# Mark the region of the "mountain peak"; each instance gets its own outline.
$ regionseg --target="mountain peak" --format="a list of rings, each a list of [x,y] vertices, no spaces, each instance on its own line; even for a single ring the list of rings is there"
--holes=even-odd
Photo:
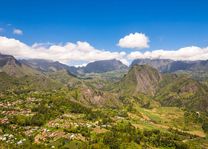
[[[131,67],[136,64],[143,65],[143,64],[147,64],[155,68],[161,72],[168,72],[170,73],[180,71],[207,71],[208,69],[208,60],[197,60],[193,61],[181,60],[177,60],[163,59],[136,59],[132,62]]]
[[[6,65],[17,65],[21,66],[21,63],[16,60],[13,56],[9,55],[5,55],[0,53],[0,67],[2,67]]]
[[[44,72],[48,72],[49,71],[54,72],[65,69],[66,70],[70,69],[67,67],[70,67],[57,61],[48,60],[42,59],[29,59],[27,60],[21,60],[22,63],[36,69]]]
[[[126,74],[120,82],[120,86],[124,93],[127,92],[134,94],[141,93],[147,94],[150,95],[154,95],[157,89],[157,87],[162,78],[161,74],[154,68],[148,65],[139,65],[135,64],[137,65],[132,66],[128,73]]]
[[[89,73],[93,73],[91,72],[97,73],[101,73],[110,71],[123,70],[127,69],[129,67],[125,65],[120,61],[115,59],[111,59],[109,60],[101,60],[89,63],[89,65],[88,63],[84,69],[84,72]]]
[[[38,74],[38,72],[27,66],[23,64],[14,57],[10,55],[8,55],[0,54],[0,67],[1,71],[2,71],[9,75],[9,76],[20,77],[27,75],[33,75]]]
[[[149,65],[157,69],[158,70],[162,71],[163,68],[169,64],[173,62],[173,60],[167,59],[149,59],[145,58],[147,59],[136,59],[132,62],[131,66],[136,65],[134,64],[145,65],[143,64]]]

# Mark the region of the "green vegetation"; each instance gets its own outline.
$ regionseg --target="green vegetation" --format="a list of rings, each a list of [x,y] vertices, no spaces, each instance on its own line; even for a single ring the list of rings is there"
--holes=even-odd
[[[131,94],[135,95],[138,93],[143,93],[149,95],[154,95],[155,93],[160,80],[161,80],[161,76],[159,72],[155,69],[147,65],[136,65],[131,68],[130,69],[128,73],[120,80],[120,82],[115,84],[115,90],[119,92],[121,93],[119,94],[126,95]]]
[[[11,98],[9,93],[1,96],[1,104],[6,105],[1,111],[1,121],[0,130],[1,148],[71,148],[155,148],[189,148],[197,145],[197,141],[193,140],[199,140],[203,142],[200,146],[204,147],[208,144],[204,141],[207,131],[207,117],[206,113],[200,112],[188,111],[174,107],[160,107],[156,106],[151,108],[142,106],[145,103],[141,103],[141,99],[148,98],[141,95],[133,97],[122,97],[120,99],[124,106],[112,109],[107,107],[97,108],[89,106],[79,102],[78,98],[81,98],[76,94],[81,94],[78,89],[62,89],[54,91],[32,91],[13,94],[12,100],[6,100]],[[184,126],[189,126],[185,128]]]
[[[207,86],[184,75],[167,74],[163,75],[158,72],[154,69],[148,66],[135,66],[122,78],[125,72],[110,72],[99,74],[93,73],[84,75],[80,78],[71,75],[66,70],[59,70],[39,75],[26,75],[14,77],[4,72],[0,72],[0,148],[44,148],[103,149],[125,149],[152,148],[171,149],[208,148],[207,137],[208,131],[207,94]],[[117,76],[113,75],[120,74]]]
[[[181,76],[174,76],[166,75],[168,76],[164,76],[164,78],[161,82],[160,84],[160,88],[155,98],[163,105],[166,106],[170,106],[185,107],[188,109],[196,110],[201,111],[207,111],[208,101],[207,103],[208,90],[207,86],[204,85],[195,80],[183,75]]]

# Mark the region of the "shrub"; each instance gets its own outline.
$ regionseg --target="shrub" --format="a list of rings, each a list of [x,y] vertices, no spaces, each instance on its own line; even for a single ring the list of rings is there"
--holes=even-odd
[[[204,131],[204,132],[208,133],[208,122],[204,122],[202,126],[202,128]]]
[[[37,114],[33,116],[31,120],[31,125],[35,125],[39,126],[43,125],[46,121],[45,116],[42,114]]]

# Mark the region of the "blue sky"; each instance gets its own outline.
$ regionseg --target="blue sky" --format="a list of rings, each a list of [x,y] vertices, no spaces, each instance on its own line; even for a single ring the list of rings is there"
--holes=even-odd
[[[118,40],[131,33],[144,33],[149,39],[149,48],[140,49],[140,52],[151,51],[159,49],[176,50],[185,47],[195,46],[203,48],[208,46],[208,1],[204,0],[127,0],[87,0],[37,0],[33,1],[23,0],[2,0],[0,3],[0,27],[4,30],[0,32],[0,36],[4,36],[8,38],[14,38],[28,45],[31,45],[35,43],[63,43],[70,42],[85,41],[98,49],[106,49],[106,50],[119,52],[123,51],[129,53],[136,50],[129,48],[124,48],[117,46]],[[22,35],[13,34],[13,29],[19,29],[23,31]]]

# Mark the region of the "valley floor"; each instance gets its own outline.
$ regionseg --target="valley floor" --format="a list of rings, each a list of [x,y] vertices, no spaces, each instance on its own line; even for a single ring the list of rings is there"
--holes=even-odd
[[[115,108],[92,108],[79,104],[79,103],[64,97],[69,97],[68,93],[58,92],[53,93],[47,92],[35,92],[16,95],[9,94],[1,95],[0,106],[0,148],[132,148],[208,148],[208,141],[207,134],[203,131],[201,122],[196,116],[203,118],[203,113],[188,111],[175,107],[160,107],[149,109],[143,108],[137,104],[134,104],[130,106]]]

